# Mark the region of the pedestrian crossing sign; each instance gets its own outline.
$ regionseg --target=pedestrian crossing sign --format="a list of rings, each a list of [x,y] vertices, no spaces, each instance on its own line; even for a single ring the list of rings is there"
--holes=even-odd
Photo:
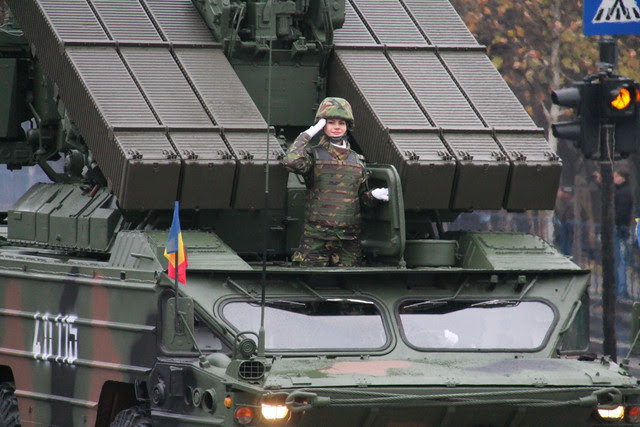
[[[631,34],[640,34],[640,9],[637,0],[584,0],[583,29],[585,35],[608,35]]]

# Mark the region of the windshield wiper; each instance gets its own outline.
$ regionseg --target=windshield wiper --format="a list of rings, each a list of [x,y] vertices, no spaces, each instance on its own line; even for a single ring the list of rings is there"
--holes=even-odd
[[[278,299],[279,300],[271,300],[266,302],[266,307],[279,308],[303,308],[307,307],[307,303],[298,301]]]
[[[440,307],[447,304],[451,301],[455,301],[458,296],[467,283],[467,280],[464,280],[460,285],[452,296],[430,300],[426,300],[405,306],[404,309],[411,309],[424,308],[431,309]]]
[[[403,307],[403,310],[428,309],[431,309],[443,306],[448,304],[453,298],[446,298],[444,299],[426,300],[414,303]]]
[[[493,299],[495,300],[483,301],[471,304],[469,307],[478,308],[485,308],[504,307],[517,306],[520,302],[516,300],[503,300]]]
[[[231,285],[231,287],[240,293],[255,301],[258,301],[259,299],[250,293],[248,292],[237,283],[232,280],[229,276],[226,280],[226,284]]]
[[[317,292],[307,284],[301,280],[299,279],[295,281],[297,282],[296,283],[303,287],[318,298],[318,299],[322,300],[326,300],[326,298]]]

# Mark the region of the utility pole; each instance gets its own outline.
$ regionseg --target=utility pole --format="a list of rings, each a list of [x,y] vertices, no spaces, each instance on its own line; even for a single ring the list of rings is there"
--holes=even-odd
[[[613,167],[615,136],[615,125],[601,114],[600,127],[600,162],[602,203],[601,208],[601,249],[602,283],[603,333],[603,353],[610,356],[615,363],[617,359],[615,268],[615,264],[613,252],[614,248],[614,212],[615,208],[614,197]],[[615,39],[611,37],[601,37],[599,42],[600,54],[600,82],[604,81],[606,76],[610,76],[615,68],[617,53],[617,44]]]
[[[601,248],[602,280],[603,336],[603,353],[610,356],[615,363],[617,359],[616,315],[615,270],[613,250],[614,244],[613,234],[614,230],[614,194],[613,171],[613,155],[612,150],[614,138],[614,124],[602,124],[601,129],[601,154],[600,161],[602,202],[601,211]]]

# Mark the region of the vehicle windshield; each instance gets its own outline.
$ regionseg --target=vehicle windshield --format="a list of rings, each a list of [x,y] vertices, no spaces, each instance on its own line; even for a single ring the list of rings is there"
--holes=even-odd
[[[401,327],[408,344],[419,349],[463,349],[502,350],[531,350],[541,347],[554,322],[554,313],[551,307],[540,301],[495,300],[469,301],[447,300],[406,300],[398,307]]]
[[[299,351],[372,350],[382,348],[388,340],[380,310],[373,302],[353,299],[328,299],[313,301],[297,299],[283,300],[267,301],[265,308],[265,346],[267,350],[290,351]],[[238,331],[251,331],[257,333],[259,329],[261,314],[260,304],[253,301],[235,301],[225,304],[222,310],[223,317]]]

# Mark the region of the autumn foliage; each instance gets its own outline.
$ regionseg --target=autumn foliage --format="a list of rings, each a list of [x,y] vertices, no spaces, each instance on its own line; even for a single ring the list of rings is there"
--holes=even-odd
[[[450,0],[478,41],[487,47],[488,53],[494,64],[538,125],[546,129],[549,125],[550,92],[554,89],[568,85],[573,81],[580,81],[584,76],[598,71],[599,52],[598,37],[584,35],[582,21],[583,1],[539,0]],[[618,41],[618,74],[640,80],[640,59],[638,55],[640,42],[637,36],[619,36]]]

